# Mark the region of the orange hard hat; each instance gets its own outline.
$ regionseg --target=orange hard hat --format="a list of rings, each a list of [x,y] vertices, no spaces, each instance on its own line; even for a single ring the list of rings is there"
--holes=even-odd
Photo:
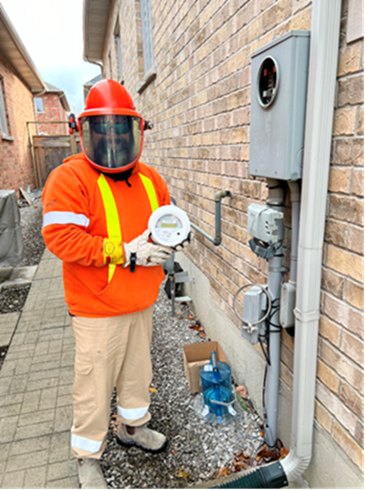
[[[132,98],[124,86],[113,80],[105,79],[93,85],[88,95],[84,111],[78,116],[78,125],[83,153],[90,164],[98,170],[108,173],[118,173],[132,168],[138,160],[142,152],[144,135],[145,123],[142,117],[135,109]]]

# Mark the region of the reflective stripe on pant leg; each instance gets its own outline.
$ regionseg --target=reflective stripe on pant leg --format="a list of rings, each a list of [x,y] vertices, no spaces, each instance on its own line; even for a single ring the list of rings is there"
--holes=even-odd
[[[90,318],[72,317],[72,329],[76,340],[75,379],[73,394],[74,406],[74,421],[72,429],[71,443],[73,452],[76,458],[90,457],[99,459],[106,445],[106,435],[109,427],[110,413],[110,401],[113,389],[122,365],[127,345],[129,326],[132,320],[132,315],[107,318]]]
[[[117,381],[118,419],[121,423],[129,425],[141,425],[147,422],[151,417],[148,411],[150,400],[150,393],[149,389],[152,379],[151,345],[152,337],[152,327],[153,305],[151,307],[141,312],[135,313],[130,329],[128,341],[128,345],[122,369]]]

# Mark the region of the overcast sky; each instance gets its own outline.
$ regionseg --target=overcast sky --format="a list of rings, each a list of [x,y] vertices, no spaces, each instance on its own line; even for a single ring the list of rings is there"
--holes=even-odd
[[[78,114],[83,108],[83,84],[100,73],[100,68],[93,64],[85,62],[83,60],[82,0],[0,0],[6,12],[28,53],[45,81],[63,90],[66,94],[71,110]]]

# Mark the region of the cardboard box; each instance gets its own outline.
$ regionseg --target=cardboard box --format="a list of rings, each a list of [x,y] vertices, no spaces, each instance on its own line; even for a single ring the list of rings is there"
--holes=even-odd
[[[227,360],[222,348],[217,341],[210,341],[212,342],[197,343],[183,346],[184,368],[188,381],[189,386],[191,393],[196,393],[201,391],[200,380],[200,371],[202,367],[210,362],[211,351],[216,351],[218,361],[227,363]]]

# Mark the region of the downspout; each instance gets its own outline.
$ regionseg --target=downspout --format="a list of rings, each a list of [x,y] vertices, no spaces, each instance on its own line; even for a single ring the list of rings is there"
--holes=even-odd
[[[308,467],[312,452],[316,374],[320,300],[321,271],[330,157],[336,80],[341,10],[341,0],[313,0],[312,12],[310,59],[307,104],[302,192],[302,213],[300,222],[299,239],[297,295],[295,314],[295,342],[291,448],[288,456],[281,461],[247,472],[228,476],[212,483],[212,488],[279,488],[298,479]]]
[[[282,464],[289,481],[295,481],[307,468],[311,459],[312,449],[318,336],[320,309],[320,294],[322,259],[331,146],[337,69],[341,8],[341,0],[314,0],[312,14],[310,61],[308,87],[308,94],[302,187],[302,200],[299,238],[297,296],[295,312],[295,337],[293,404],[291,447],[288,457],[283,460]]]

